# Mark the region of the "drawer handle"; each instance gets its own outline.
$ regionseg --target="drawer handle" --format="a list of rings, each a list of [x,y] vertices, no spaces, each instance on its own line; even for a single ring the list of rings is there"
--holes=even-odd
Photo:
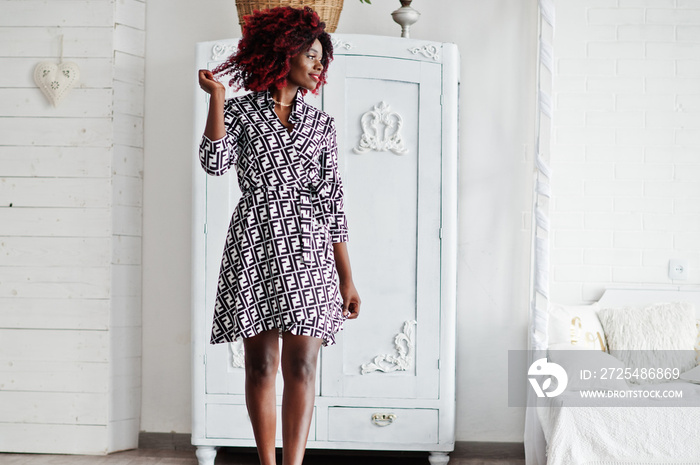
[[[393,413],[387,414],[382,414],[376,413],[372,415],[371,420],[375,425],[382,427],[389,426],[396,420],[397,416]]]

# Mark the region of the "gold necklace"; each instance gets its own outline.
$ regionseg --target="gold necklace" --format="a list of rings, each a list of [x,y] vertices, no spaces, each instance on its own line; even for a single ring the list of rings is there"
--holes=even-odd
[[[292,105],[292,103],[288,104],[283,103],[275,100],[275,99],[271,97],[271,98],[275,104],[279,105],[283,107],[291,107]]]

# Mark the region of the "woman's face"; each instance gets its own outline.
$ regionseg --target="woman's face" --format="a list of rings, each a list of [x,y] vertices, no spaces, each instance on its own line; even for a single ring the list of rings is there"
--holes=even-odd
[[[287,79],[288,84],[294,85],[311,91],[315,90],[318,84],[323,68],[321,61],[323,56],[323,50],[320,42],[317,38],[307,51],[298,54],[290,59],[290,70]]]

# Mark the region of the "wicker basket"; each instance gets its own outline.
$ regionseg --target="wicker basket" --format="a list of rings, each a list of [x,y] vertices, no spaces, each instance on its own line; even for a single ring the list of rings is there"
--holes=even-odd
[[[308,6],[315,10],[326,25],[326,31],[330,33],[335,32],[343,6],[343,0],[236,0],[236,5],[240,24],[242,25],[244,16],[251,14],[257,10],[262,10],[282,6],[289,6],[299,8],[304,6]]]

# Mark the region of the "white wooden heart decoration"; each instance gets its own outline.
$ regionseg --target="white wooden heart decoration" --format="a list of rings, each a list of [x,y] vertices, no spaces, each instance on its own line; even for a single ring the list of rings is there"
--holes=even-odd
[[[35,82],[45,95],[50,102],[55,106],[65,97],[69,90],[75,86],[79,79],[79,68],[77,64],[70,62],[62,62],[58,64],[50,62],[41,62],[36,67],[34,71],[34,78]]]

